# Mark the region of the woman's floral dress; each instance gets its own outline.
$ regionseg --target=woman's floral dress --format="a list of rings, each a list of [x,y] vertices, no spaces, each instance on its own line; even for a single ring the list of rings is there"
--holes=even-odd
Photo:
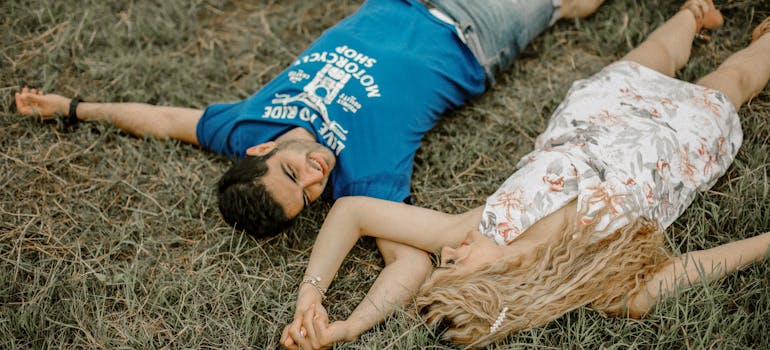
[[[508,244],[534,223],[577,198],[579,221],[601,220],[598,227],[605,227],[610,217],[595,218],[596,211],[606,206],[610,215],[629,213],[646,216],[659,222],[662,228],[669,226],[693,200],[696,190],[704,191],[710,188],[731,164],[742,142],[742,132],[736,109],[721,92],[668,77],[634,62],[622,61],[609,66],[590,78],[574,82],[567,96],[554,113],[546,130],[536,139],[535,150],[519,160],[518,168],[487,201],[479,230],[502,246]],[[624,224],[617,221],[612,226]]]

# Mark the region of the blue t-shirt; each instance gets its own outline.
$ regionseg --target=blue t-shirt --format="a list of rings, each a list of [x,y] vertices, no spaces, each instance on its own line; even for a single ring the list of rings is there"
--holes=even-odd
[[[214,104],[207,108],[197,126],[197,139],[202,146],[215,152],[242,157],[248,147],[273,140],[295,127],[304,127],[337,156],[337,164],[330,176],[331,195],[333,199],[345,196],[360,195],[401,202],[409,196],[414,155],[423,137],[445,111],[458,106],[484,91],[486,78],[483,70],[467,47],[458,38],[454,28],[432,16],[424,6],[412,0],[369,0],[354,14],[326,31],[283,72],[248,99],[230,104]]]

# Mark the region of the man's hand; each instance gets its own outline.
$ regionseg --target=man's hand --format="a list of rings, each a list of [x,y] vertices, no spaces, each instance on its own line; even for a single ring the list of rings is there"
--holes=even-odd
[[[45,94],[41,91],[24,87],[21,92],[15,93],[15,100],[18,113],[29,116],[38,116],[42,119],[50,119],[54,117],[58,114],[67,115],[70,101],[70,99],[59,95],[51,94]]]
[[[302,317],[295,317],[294,321],[285,327],[281,335],[280,344],[287,349],[293,350],[298,349],[300,345],[306,336],[307,332],[302,325]],[[294,340],[296,339],[300,340],[299,342]]]

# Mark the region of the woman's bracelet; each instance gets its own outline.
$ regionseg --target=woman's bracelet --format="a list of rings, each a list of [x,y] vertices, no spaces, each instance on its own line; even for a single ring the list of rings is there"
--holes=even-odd
[[[321,278],[317,276],[312,276],[306,275],[300,284],[300,286],[303,284],[308,284],[314,287],[317,292],[321,295],[321,300],[325,300],[326,296],[325,295],[326,290],[320,287],[319,283],[320,285]]]

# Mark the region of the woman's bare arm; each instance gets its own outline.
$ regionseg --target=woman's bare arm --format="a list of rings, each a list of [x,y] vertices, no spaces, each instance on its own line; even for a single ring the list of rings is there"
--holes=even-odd
[[[453,215],[393,202],[364,197],[344,197],[337,201],[328,215],[315,242],[305,276],[319,277],[318,288],[327,289],[343,260],[359,238],[363,236],[378,237],[378,246],[385,252],[379,238],[388,242],[408,245],[431,253],[446,245],[457,245],[465,238],[466,232],[476,228],[480,219],[480,208],[461,214]],[[398,257],[383,270],[364,300],[354,311],[347,320],[318,328],[313,326],[313,305],[320,306],[320,296],[316,288],[305,283],[300,287],[294,322],[285,328],[280,342],[288,348],[317,348],[309,343],[309,339],[317,339],[323,348],[332,342],[352,339],[381,321],[410,296],[404,296],[407,285],[419,285],[423,281],[412,281],[417,274],[424,279],[426,273],[419,273],[430,261],[405,251],[403,256]],[[311,334],[302,335],[303,331]]]
[[[306,274],[321,277],[325,289],[347,254],[360,237],[369,236],[409,245],[431,253],[447,245],[458,245],[465,237],[468,231],[476,228],[480,220],[480,208],[462,214],[454,215],[394,202],[364,197],[345,197],[337,201],[329,213],[320,231],[313,248]]]
[[[708,281],[721,278],[749,264],[766,258],[770,247],[770,231],[763,234],[750,238],[725,244],[709,249],[691,252],[674,259],[670,263],[655,274],[651,280],[646,283],[645,290],[630,300],[628,305],[631,316],[637,317],[642,316],[651,310],[659,298],[675,293],[679,289],[690,286],[701,281]]]

